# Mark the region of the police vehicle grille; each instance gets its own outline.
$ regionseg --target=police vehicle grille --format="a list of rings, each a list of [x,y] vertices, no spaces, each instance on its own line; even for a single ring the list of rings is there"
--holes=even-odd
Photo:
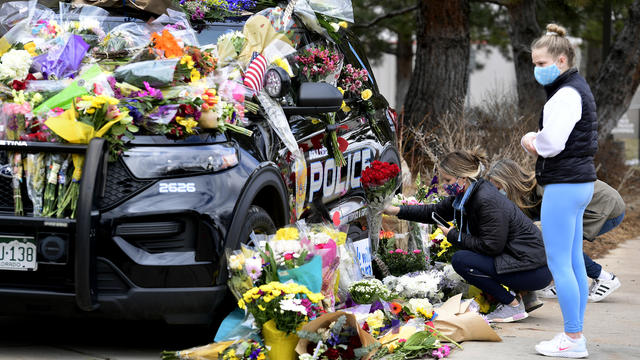
[[[98,208],[102,210],[108,210],[122,203],[131,197],[153,184],[156,181],[150,180],[140,180],[133,177],[119,158],[117,161],[109,163],[107,169],[107,176],[104,196],[99,201]]]

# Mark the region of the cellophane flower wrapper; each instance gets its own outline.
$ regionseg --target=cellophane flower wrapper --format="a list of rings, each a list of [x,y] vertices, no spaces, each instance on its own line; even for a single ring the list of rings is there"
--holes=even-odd
[[[108,32],[96,48],[93,49],[94,56],[101,58],[116,58],[130,56],[134,56],[148,46],[150,41],[151,32],[148,27],[137,23],[125,23],[117,26]]]
[[[178,11],[168,8],[165,14],[163,14],[147,25],[152,32],[157,32],[159,33],[166,29],[177,39],[181,40],[184,45],[199,47],[199,43],[195,32],[186,16],[183,12]]]
[[[64,162],[65,156],[62,154],[56,153],[47,155],[47,162],[46,181],[43,199],[43,209],[42,213],[44,217],[51,216],[55,213],[56,197],[56,190],[58,187],[59,174]]]
[[[245,269],[245,256],[242,250],[233,250],[226,248],[225,253],[227,262],[227,266],[229,275],[228,286],[231,291],[236,298],[236,300],[240,300],[245,292],[253,287],[253,281]]]
[[[86,43],[93,47],[97,45],[106,35],[103,29],[102,23],[109,15],[108,11],[102,8],[96,6],[86,5],[76,7],[71,4],[64,3],[60,3],[59,12],[59,22],[67,32],[81,36]]]
[[[30,117],[31,108],[28,103],[23,104],[9,103],[2,104],[2,110],[0,113],[0,117],[5,125],[5,134],[7,140],[20,140],[25,131],[27,117]],[[23,216],[23,207],[21,189],[21,184],[23,180],[23,167],[22,154],[19,152],[8,152],[12,174],[12,182],[14,206],[14,213],[19,216]]]
[[[354,18],[352,2],[351,0],[307,0],[310,6],[315,12],[335,18],[347,21],[354,24]]]
[[[338,246],[338,252],[340,260],[339,270],[338,289],[337,295],[340,300],[343,301],[347,299],[349,294],[349,286],[353,283],[363,279],[359,263],[357,259],[355,250],[353,248],[353,242],[348,238],[345,243]]]
[[[5,1],[0,8],[0,36],[4,35],[11,29],[19,23],[23,21],[32,22],[34,23],[41,19],[52,19],[56,16],[54,11],[38,3],[37,0],[32,0],[28,1]]]
[[[399,186],[399,180],[397,177],[390,180],[386,183],[384,185],[372,187],[364,187],[364,191],[368,202],[367,213],[368,232],[370,240],[372,254],[375,254],[379,245],[379,233],[382,227],[382,214],[384,209],[391,204],[391,202],[393,195]]]
[[[144,82],[155,88],[168,86],[173,81],[175,68],[179,60],[177,57],[172,59],[152,60],[133,63],[118,67],[114,73],[114,77],[120,82],[125,82],[140,88],[145,88]]]
[[[43,197],[45,182],[46,170],[45,157],[45,153],[38,153],[34,154],[27,154],[24,167],[26,180],[27,190],[28,195],[33,205],[33,216],[36,217],[42,216],[43,204]]]
[[[90,46],[78,35],[70,35],[64,47],[59,47],[34,58],[32,65],[36,71],[41,72],[47,79],[60,79],[68,77],[76,73]]]
[[[322,288],[321,292],[325,297],[325,304],[327,308],[333,310],[335,306],[336,298],[335,294],[338,271],[340,264],[340,258],[338,255],[338,243],[345,243],[347,234],[338,230],[334,226],[327,224],[307,224],[302,221],[298,221],[299,227],[304,228],[304,237],[303,242],[307,241],[310,245],[312,254],[322,257]]]

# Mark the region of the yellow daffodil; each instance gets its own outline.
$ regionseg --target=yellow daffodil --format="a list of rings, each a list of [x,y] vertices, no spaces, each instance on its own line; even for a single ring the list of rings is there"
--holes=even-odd
[[[190,55],[184,55],[180,60],[180,64],[183,65],[185,65],[186,64],[188,69],[193,69],[194,65],[195,64]]]
[[[195,69],[191,69],[190,78],[191,82],[196,82],[200,80],[201,78],[201,74],[194,68]]]
[[[238,300],[238,307],[241,309],[245,309],[246,305],[243,299],[239,299],[241,300]]]
[[[361,97],[364,101],[365,99],[365,101],[370,99],[372,95],[373,95],[371,90],[369,89],[367,89],[363,91],[362,90]]]
[[[190,134],[196,133],[193,129],[195,127],[199,124],[191,117],[186,118],[176,117],[176,122],[181,125],[185,127],[187,133]],[[182,118],[179,121],[178,118]]]
[[[348,23],[345,21],[340,21],[338,24],[340,27],[346,29],[348,27]]]
[[[341,110],[345,113],[347,113],[351,111],[351,108],[347,105],[345,101],[343,101],[341,106]]]
[[[23,48],[32,56],[36,56],[38,55],[36,51],[36,45],[34,42],[30,42],[26,44],[24,44]]]

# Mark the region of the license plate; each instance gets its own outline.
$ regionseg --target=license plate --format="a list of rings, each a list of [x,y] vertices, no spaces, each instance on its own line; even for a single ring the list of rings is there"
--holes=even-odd
[[[11,270],[34,271],[37,269],[36,254],[36,243],[34,237],[16,236],[0,236],[0,270]]]

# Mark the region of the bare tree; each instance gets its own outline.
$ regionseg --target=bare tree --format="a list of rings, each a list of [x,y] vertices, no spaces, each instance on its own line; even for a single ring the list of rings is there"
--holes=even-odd
[[[463,107],[454,105],[463,103],[467,92],[469,75],[468,71],[470,50],[469,17],[470,9],[468,0],[421,0],[417,22],[417,46],[415,64],[411,82],[405,102],[406,120],[408,124],[417,125],[427,116],[426,127],[435,126],[445,114],[455,112],[457,116],[462,114]]]
[[[610,135],[612,129],[616,126],[617,122],[627,110],[635,92],[640,84],[640,0],[636,0],[629,8],[629,15],[623,28],[617,36],[611,47],[608,55],[601,67],[597,79],[593,85],[592,90],[596,101],[599,127],[599,138],[603,139]]]

